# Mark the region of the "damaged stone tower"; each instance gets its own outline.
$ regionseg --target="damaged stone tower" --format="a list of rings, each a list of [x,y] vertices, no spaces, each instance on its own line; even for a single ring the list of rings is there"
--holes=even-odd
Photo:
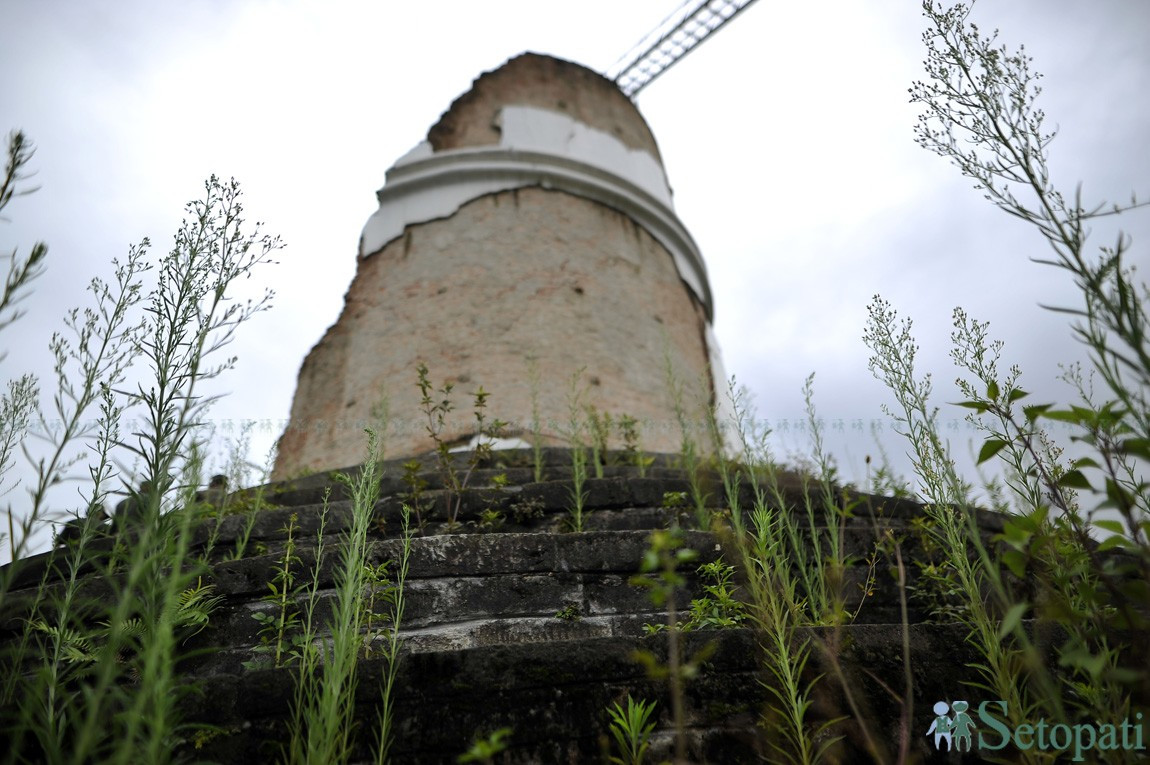
[[[582,402],[603,411],[640,420],[644,450],[674,452],[681,442],[667,372],[696,400],[714,395],[714,379],[723,379],[711,329],[712,301],[704,263],[693,240],[675,214],[655,138],[635,106],[610,80],[582,66],[542,55],[524,54],[479,77],[429,131],[428,137],[389,169],[376,211],[363,227],[356,275],[346,295],[343,313],[305,359],[273,476],[277,479],[357,464],[364,460],[363,430],[384,398],[388,408],[387,457],[410,456],[433,449],[420,409],[416,368],[425,362],[434,383],[453,382],[459,416],[448,423],[446,440],[463,444],[475,435],[467,395],[481,386],[490,393],[489,414],[511,423],[506,435],[562,446],[571,407],[573,377],[585,391]]]

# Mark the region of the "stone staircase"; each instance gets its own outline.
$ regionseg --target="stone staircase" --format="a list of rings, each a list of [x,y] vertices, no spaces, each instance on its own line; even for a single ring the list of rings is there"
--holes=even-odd
[[[680,503],[690,488],[689,475],[666,456],[643,471],[610,454],[601,476],[587,479],[584,531],[570,532],[571,456],[566,449],[545,450],[544,481],[534,482],[531,450],[496,452],[471,474],[453,525],[448,522],[452,501],[431,458],[422,461],[421,529],[412,541],[395,708],[397,717],[393,762],[453,763],[475,738],[511,727],[510,746],[497,763],[606,763],[610,751],[607,707],[629,695],[659,702],[651,763],[670,757],[673,728],[665,680],[651,680],[633,655],[640,649],[666,660],[666,634],[647,636],[644,627],[666,619],[644,590],[631,584],[654,529],[694,525],[693,511]],[[266,509],[227,516],[197,529],[195,543],[210,559],[210,579],[225,602],[213,612],[209,627],[189,641],[180,672],[201,689],[183,702],[187,720],[213,727],[187,755],[214,763],[274,762],[285,740],[295,679],[291,668],[272,668],[260,646],[260,625],[252,614],[276,608],[265,599],[284,554],[290,524],[295,547],[297,584],[310,577],[317,557],[317,535],[323,525],[323,547],[318,576],[320,622],[330,614],[339,537],[350,525],[351,511],[345,487],[325,474],[239,492],[228,499],[248,506],[258,491]],[[863,712],[894,748],[899,705],[886,688],[901,693],[903,635],[898,594],[886,560],[869,567],[876,539],[891,530],[904,538],[903,556],[922,555],[907,528],[922,508],[904,500],[845,493],[854,510],[843,531],[854,564],[846,573],[849,607],[858,617],[837,636]],[[760,724],[768,696],[754,630],[746,627],[683,633],[685,656],[710,648],[710,658],[685,687],[685,710],[692,762],[755,762],[770,751],[770,735]],[[973,674],[962,630],[923,624],[914,602],[909,613],[917,729],[927,730],[931,702],[952,697]],[[402,506],[410,493],[399,462],[385,463],[368,556],[372,565],[400,559]],[[369,761],[385,663],[371,653],[360,661],[356,699],[359,740],[356,761]],[[736,564],[728,533],[687,530],[686,543],[699,552],[696,566],[720,558]],[[824,680],[811,719],[831,720],[849,712],[846,698]],[[843,739],[831,761],[869,761],[852,727],[838,726]],[[789,502],[801,508],[806,489],[799,477],[787,474],[784,489]],[[684,611],[703,586],[694,571],[685,571],[689,584],[675,601]],[[810,679],[828,669],[812,655]],[[39,581],[31,564],[22,578],[30,586]],[[714,476],[707,483],[713,498],[722,496]],[[984,527],[993,532],[998,519],[987,514]],[[231,559],[243,539],[244,556]]]

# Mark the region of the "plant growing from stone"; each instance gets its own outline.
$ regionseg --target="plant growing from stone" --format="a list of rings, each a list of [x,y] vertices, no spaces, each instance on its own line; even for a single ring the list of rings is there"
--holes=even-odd
[[[686,579],[679,570],[680,566],[698,558],[698,552],[686,546],[685,535],[678,526],[669,529],[652,531],[648,547],[640,566],[640,573],[630,579],[631,583],[647,590],[652,603],[664,610],[667,647],[667,663],[663,666],[653,653],[646,651],[638,651],[634,657],[643,664],[652,678],[668,680],[675,734],[675,762],[686,762],[686,739],[684,709],[684,681],[698,672],[699,665],[706,659],[713,646],[685,662],[682,657],[676,595],[686,584]]]
[[[697,571],[703,581],[704,596],[691,600],[689,618],[683,627],[684,631],[712,628],[725,628],[739,626],[747,620],[747,606],[735,597],[732,579],[735,573],[735,568],[727,564],[720,558],[700,566]]]
[[[655,459],[644,454],[640,447],[640,440],[639,421],[634,417],[624,414],[618,418],[617,423],[619,430],[619,434],[624,446],[624,454],[627,463],[637,468],[641,478],[646,476],[646,471]]]
[[[428,488],[428,481],[421,475],[422,465],[418,459],[411,459],[402,464],[403,471],[402,480],[408,488],[405,499],[407,504],[415,515],[417,527],[421,530],[425,527],[422,516],[423,500],[423,492]]]
[[[269,501],[265,495],[265,487],[268,482],[275,457],[276,446],[273,446],[266,455],[263,466],[255,482],[255,488],[236,497],[228,496],[220,512],[234,514],[242,513],[245,517],[244,524],[236,538],[234,548],[230,556],[232,560],[239,560],[243,558],[247,550],[251,534],[260,513],[267,509],[273,509],[277,506]],[[252,423],[246,423],[242,432],[241,438],[233,452],[227,472],[229,485],[237,487],[250,485],[248,468],[249,464],[244,458],[247,452]]]
[[[803,486],[805,524],[800,524],[798,513],[783,490],[777,468],[766,443],[770,432],[759,424],[747,396],[732,380],[728,387],[734,419],[730,426],[741,451],[741,466],[720,458],[715,462],[725,491],[733,541],[749,597],[748,622],[754,627],[769,680],[763,683],[771,698],[762,724],[774,734],[768,738],[774,761],[809,764],[825,760],[839,737],[831,733],[835,720],[814,723],[810,718],[814,684],[803,677],[813,652],[821,646],[823,657],[835,651],[833,630],[829,642],[818,644],[803,628],[821,624],[837,628],[844,620],[841,591],[841,549],[827,539],[824,525],[818,522],[808,486]],[[842,519],[836,505],[825,506],[825,525],[838,527]],[[713,447],[721,455],[722,430],[716,422],[709,426]],[[750,508],[743,507],[741,487],[745,481],[752,495]],[[807,551],[807,546],[829,551],[829,559]],[[812,408],[808,413],[817,428]]]
[[[586,423],[583,417],[583,400],[587,390],[581,383],[584,370],[580,369],[571,377],[568,395],[569,418],[565,435],[568,441],[572,463],[572,477],[569,492],[570,500],[567,527],[574,532],[582,532],[584,528],[584,507],[587,500],[585,484],[588,477],[586,445],[585,446]]]
[[[587,431],[590,438],[591,456],[591,461],[594,468],[596,478],[603,478],[603,469],[608,453],[610,436],[613,425],[613,418],[609,412],[600,412],[596,407],[589,405],[587,409]]]
[[[393,696],[399,665],[401,643],[399,634],[405,611],[405,588],[410,565],[413,530],[411,526],[411,510],[405,505],[402,509],[402,550],[394,581],[387,592],[387,599],[389,627],[384,634],[383,657],[387,665],[381,689],[381,703],[378,717],[379,731],[376,743],[376,762],[381,765],[390,761],[390,749],[394,741],[394,712],[395,704]]]
[[[389,575],[390,561],[384,561],[377,564],[365,563],[363,572],[364,588],[360,603],[360,618],[363,625],[362,646],[362,655],[369,659],[374,653],[376,639],[385,634],[390,617],[389,613],[376,609],[387,608],[394,597],[394,588]]]
[[[262,599],[273,606],[272,613],[257,611],[251,615],[261,626],[259,631],[260,645],[252,649],[254,653],[270,655],[274,667],[283,667],[286,661],[292,634],[300,624],[300,615],[297,605],[297,597],[301,589],[295,582],[295,569],[301,562],[296,552],[297,543],[295,537],[298,515],[294,512],[289,515],[288,523],[280,529],[285,535],[284,547],[271,580],[267,583],[270,593]],[[249,668],[255,668],[260,664],[256,661],[244,663]]]
[[[380,489],[379,467],[383,453],[374,431],[368,430],[367,459],[355,476],[340,474],[338,479],[346,488],[350,497],[352,521],[350,529],[341,540],[335,576],[335,592],[331,620],[317,652],[309,650],[307,661],[301,663],[290,737],[285,757],[291,763],[317,762],[332,763],[345,762],[351,754],[354,743],[354,718],[358,660],[363,647],[364,612],[361,601],[365,586],[369,551],[368,538]],[[310,638],[315,632],[304,632]],[[307,626],[314,631],[314,622]]]
[[[563,621],[573,622],[578,621],[582,618],[581,606],[577,603],[572,602],[555,612],[554,617]]]
[[[687,473],[691,489],[690,497],[694,505],[697,526],[701,529],[709,529],[711,520],[708,504],[709,498],[703,475],[704,460],[697,437],[696,423],[692,420],[683,383],[676,377],[669,348],[664,352],[664,375],[668,393],[681,435],[679,458],[680,464]]]
[[[643,700],[636,701],[628,694],[625,706],[616,701],[607,711],[610,718],[610,729],[618,754],[610,757],[611,765],[643,765],[650,743],[651,735],[655,727],[655,721],[651,719],[657,704]]]
[[[483,763],[487,765],[493,765],[495,756],[506,750],[508,745],[508,740],[513,732],[513,728],[505,727],[496,730],[485,736],[479,735],[472,743],[468,750],[457,758],[456,763]]]
[[[736,627],[742,625],[748,616],[746,604],[736,598],[732,579],[736,570],[720,558],[699,566],[696,571],[703,583],[704,594],[690,601],[687,620],[676,621],[675,628],[681,632]],[[644,624],[645,634],[650,635],[665,631],[668,627],[666,623]]]
[[[531,356],[528,360],[528,378],[530,387],[531,409],[531,440],[533,471],[534,482],[539,483],[544,480],[544,465],[542,440],[543,434],[543,424],[540,409],[539,399],[541,384],[541,377],[537,359]]]
[[[427,366],[421,362],[417,368],[418,382],[421,393],[421,408],[427,420],[425,428],[435,444],[435,451],[446,491],[447,521],[448,530],[453,529],[458,525],[458,515],[462,505],[463,494],[475,469],[491,457],[492,441],[500,435],[506,423],[497,419],[490,419],[487,415],[487,402],[490,394],[480,386],[472,395],[476,440],[475,447],[468,452],[466,468],[461,476],[458,470],[449,445],[443,438],[449,415],[456,408],[450,398],[455,386],[450,382],[445,382],[438,390],[433,386]]]
[[[300,609],[300,629],[292,654],[297,679],[293,691],[289,723],[289,742],[281,754],[284,762],[298,762],[302,758],[304,733],[308,725],[308,715],[312,709],[311,699],[315,694],[315,678],[320,673],[325,654],[320,637],[322,626],[317,619],[317,610],[322,586],[321,573],[324,569],[326,557],[326,536],[331,490],[329,486],[322,496],[318,528],[315,543],[315,556],[308,581],[304,584]]]

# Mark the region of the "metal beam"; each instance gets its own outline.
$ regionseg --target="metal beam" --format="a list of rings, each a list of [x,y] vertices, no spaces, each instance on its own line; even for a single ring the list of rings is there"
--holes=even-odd
[[[608,70],[607,75],[631,98],[701,42],[752,4],[756,0],[687,0],[681,6],[623,56]]]

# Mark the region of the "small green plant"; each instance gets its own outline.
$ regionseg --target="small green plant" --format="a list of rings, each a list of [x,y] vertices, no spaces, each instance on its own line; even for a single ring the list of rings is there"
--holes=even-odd
[[[617,423],[623,444],[626,463],[638,468],[640,477],[645,477],[647,468],[654,463],[654,458],[644,454],[640,448],[639,421],[632,416],[624,414],[618,418]]]
[[[287,525],[281,528],[286,537],[274,576],[268,584],[270,594],[264,596],[263,600],[274,605],[273,613],[255,612],[251,615],[261,626],[259,631],[260,645],[252,649],[254,653],[270,655],[273,667],[285,666],[291,641],[291,633],[299,626],[300,616],[296,603],[296,597],[300,589],[296,587],[294,568],[300,564],[300,559],[296,553],[295,533],[299,514],[293,512],[289,517]],[[254,660],[243,665],[250,669],[257,668],[261,663]]]
[[[411,510],[405,504],[402,509],[402,551],[394,581],[387,592],[387,603],[389,610],[389,627],[383,635],[383,654],[387,667],[382,683],[380,708],[378,717],[379,731],[376,743],[376,764],[381,765],[390,761],[390,751],[394,737],[394,700],[393,696],[399,665],[401,642],[399,635],[405,612],[405,590],[410,564],[413,531],[411,521]]]
[[[555,613],[555,618],[565,621],[573,622],[581,619],[582,615],[581,608],[578,603],[571,602],[566,605]]]
[[[600,412],[596,407],[589,405],[587,409],[587,431],[590,437],[591,455],[591,461],[594,468],[596,478],[603,478],[603,469],[608,453],[610,436],[613,424],[613,418],[609,412]]]
[[[422,475],[422,463],[416,459],[405,461],[402,466],[403,470],[402,481],[408,488],[404,502],[409,506],[415,515],[418,528],[423,529],[422,511],[423,507],[423,493],[428,486],[428,482]]]
[[[691,488],[690,497],[694,505],[697,526],[701,529],[710,529],[711,514],[708,508],[709,497],[703,476],[704,456],[701,452],[697,434],[697,423],[692,420],[688,407],[684,386],[676,376],[669,348],[664,352],[664,368],[665,382],[681,435],[679,458],[682,468],[686,471]]]
[[[506,521],[506,519],[502,511],[490,507],[481,511],[478,518],[470,523],[478,530],[483,533],[496,531],[502,527]]]
[[[583,399],[586,393],[586,389],[581,382],[584,370],[580,369],[571,378],[568,396],[569,417],[566,434],[570,447],[572,466],[572,483],[569,493],[570,497],[569,514],[566,525],[570,531],[581,532],[584,528],[584,509],[587,498],[585,484],[588,477],[586,446],[585,442],[586,424],[583,418]]]
[[[640,573],[631,578],[631,584],[646,589],[653,604],[664,609],[667,644],[667,663],[663,666],[654,654],[648,651],[637,651],[634,658],[644,665],[650,677],[657,679],[665,678],[669,681],[673,720],[675,728],[675,762],[685,762],[687,753],[684,708],[684,682],[698,672],[701,663],[707,659],[714,647],[713,643],[688,661],[682,660],[675,594],[686,585],[686,579],[679,570],[680,566],[696,559],[699,553],[686,546],[685,534],[678,526],[669,529],[653,531],[640,567]]]
[[[747,605],[735,598],[732,580],[736,568],[725,564],[721,558],[701,566],[696,570],[703,580],[704,595],[690,602],[688,617],[685,621],[677,621],[674,626],[680,632],[735,627],[740,626],[748,620]],[[644,624],[644,633],[649,636],[665,631],[668,627],[667,623]]]
[[[421,408],[427,420],[425,429],[435,444],[435,449],[446,492],[447,524],[449,530],[459,526],[458,516],[462,505],[463,494],[475,469],[490,458],[492,451],[492,441],[501,435],[507,423],[497,419],[488,419],[487,412],[489,393],[480,386],[473,394],[473,413],[475,421],[475,447],[468,453],[465,471],[460,475],[452,455],[450,446],[444,439],[448,416],[455,408],[451,398],[454,387],[453,383],[445,382],[438,390],[432,384],[428,367],[422,361],[417,367],[418,383],[421,393]]]
[[[231,557],[232,560],[241,560],[246,553],[252,531],[258,519],[258,510],[254,509],[249,511],[245,515],[245,520],[244,524],[236,538],[234,548]]]
[[[506,727],[495,730],[485,737],[481,735],[474,740],[468,750],[457,758],[456,763],[484,763],[484,765],[493,765],[495,756],[506,750],[508,746],[508,740],[513,732],[512,728]]]
[[[395,586],[391,581],[389,574],[389,561],[384,561],[378,564],[364,563],[363,570],[364,591],[360,603],[361,611],[359,619],[363,625],[362,644],[362,654],[364,658],[371,658],[374,652],[376,639],[387,633],[391,615],[386,611],[377,611],[380,607],[390,606],[395,597]]]
[[[531,408],[531,438],[533,477],[535,484],[544,481],[544,464],[542,438],[543,438],[542,423],[539,400],[541,384],[541,377],[537,359],[529,356],[528,363],[528,376],[530,388]]]
[[[636,701],[628,694],[625,707],[616,702],[608,709],[610,720],[610,729],[618,754],[610,757],[611,765],[643,765],[649,748],[651,735],[655,727],[655,721],[651,719],[657,704],[643,700]]]
[[[244,524],[236,538],[231,558],[236,561],[242,559],[246,553],[252,531],[258,519],[260,513],[266,510],[279,509],[279,505],[268,500],[265,494],[265,487],[270,475],[275,456],[274,445],[266,456],[261,474],[257,476],[255,489],[240,492],[227,496],[225,508],[227,514],[241,514],[245,517]],[[247,463],[241,459],[243,453],[239,450],[245,447],[250,429],[246,428],[242,442],[237,448],[228,472],[229,480],[232,486],[242,486],[247,484]]]
[[[224,600],[223,596],[215,595],[215,586],[210,584],[204,584],[201,576],[193,586],[188,587],[180,593],[177,602],[177,607],[174,617],[174,622],[182,631],[181,640],[186,640],[190,637],[200,632],[208,626],[211,614]]]
[[[450,382],[444,382],[440,388],[436,389],[431,381],[429,369],[422,361],[417,368],[418,384],[421,394],[421,408],[427,420],[424,428],[435,444],[435,451],[447,496],[448,525],[454,525],[456,506],[452,504],[452,495],[457,494],[460,489],[460,482],[448,444],[443,437],[448,417],[455,408],[451,398],[455,386]]]
[[[522,525],[539,518],[543,517],[545,509],[543,501],[537,497],[531,497],[518,499],[510,505],[511,514],[516,523]]]
[[[732,580],[736,569],[720,559],[701,565],[696,572],[703,578],[705,596],[691,600],[689,618],[683,630],[735,627],[743,624],[748,618],[746,605],[734,597],[734,591]]]
[[[373,525],[373,516],[380,489],[380,467],[383,451],[375,432],[367,429],[368,445],[365,462],[355,475],[341,474],[338,480],[345,486],[351,502],[351,526],[341,542],[334,574],[334,594],[329,632],[319,652],[313,648],[316,629],[313,604],[309,604],[305,620],[305,652],[300,661],[295,702],[286,754],[289,762],[343,762],[350,756],[353,746],[357,665],[363,648],[364,610],[361,603],[367,579],[365,572],[369,558],[368,534]]]

